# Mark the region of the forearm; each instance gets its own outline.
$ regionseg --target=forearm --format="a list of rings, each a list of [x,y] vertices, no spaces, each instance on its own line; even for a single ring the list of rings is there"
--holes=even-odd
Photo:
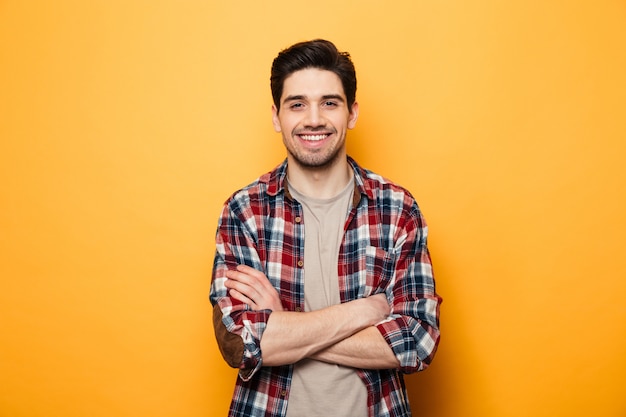
[[[278,311],[271,314],[260,342],[264,366],[275,366],[294,363],[304,358],[309,357],[339,342],[368,327],[372,326],[389,315],[389,308],[384,297],[379,295],[345,303],[310,312],[303,313]]]
[[[398,368],[400,364],[394,353],[376,327],[370,326],[310,356],[312,359],[344,366],[365,369],[391,369]]]

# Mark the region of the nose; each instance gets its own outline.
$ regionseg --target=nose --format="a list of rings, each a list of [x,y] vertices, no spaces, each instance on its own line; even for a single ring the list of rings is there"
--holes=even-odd
[[[310,106],[307,110],[306,117],[304,123],[306,127],[311,127],[315,128],[323,125],[323,118],[321,114],[320,109],[316,106]]]

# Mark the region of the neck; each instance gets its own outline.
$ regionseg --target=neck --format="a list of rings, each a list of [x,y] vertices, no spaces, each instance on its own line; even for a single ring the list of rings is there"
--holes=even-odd
[[[301,193],[309,197],[323,199],[331,198],[335,196],[344,189],[352,177],[352,170],[346,158],[337,159],[336,163],[329,166],[319,167],[310,167],[302,166],[288,157],[287,176],[290,184],[294,187]]]

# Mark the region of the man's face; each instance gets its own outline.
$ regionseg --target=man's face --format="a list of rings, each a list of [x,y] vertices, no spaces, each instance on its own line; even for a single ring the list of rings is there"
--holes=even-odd
[[[311,68],[295,72],[285,79],[280,104],[280,112],[273,105],[273,124],[276,131],[282,133],[283,141],[288,152],[289,162],[298,164],[303,168],[320,168],[332,165],[339,158],[346,158],[345,139],[347,130],[354,127],[358,114],[358,104],[354,103],[349,109],[340,78],[334,72]]]

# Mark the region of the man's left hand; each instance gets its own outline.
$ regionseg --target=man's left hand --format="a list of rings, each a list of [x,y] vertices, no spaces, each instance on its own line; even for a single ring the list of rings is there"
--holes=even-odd
[[[278,293],[264,273],[248,266],[244,265],[238,265],[235,270],[230,270],[226,272],[227,279],[224,284],[229,290],[230,296],[248,305],[254,310],[262,310],[283,311],[282,304]]]

